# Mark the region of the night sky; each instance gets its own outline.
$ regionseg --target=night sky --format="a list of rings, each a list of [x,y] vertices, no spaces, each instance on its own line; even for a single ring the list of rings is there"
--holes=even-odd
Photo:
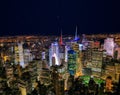
[[[78,33],[80,34],[105,33],[119,33],[120,31],[120,1],[118,0],[1,0],[0,3],[0,36],[6,36],[11,35],[9,36],[20,35],[60,35],[60,30],[62,29],[63,34],[74,34],[76,25],[77,25],[78,29]]]

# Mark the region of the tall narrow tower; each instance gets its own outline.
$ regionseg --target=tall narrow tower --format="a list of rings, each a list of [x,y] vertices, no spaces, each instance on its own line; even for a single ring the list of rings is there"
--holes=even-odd
[[[63,45],[62,34],[62,29],[61,31],[60,41],[60,45]]]
[[[75,36],[74,40],[77,40],[78,39],[77,32],[77,25],[76,28]]]
[[[18,43],[15,47],[15,64],[19,64],[18,63],[23,67],[24,67],[24,61],[23,48],[23,43],[22,42]]]

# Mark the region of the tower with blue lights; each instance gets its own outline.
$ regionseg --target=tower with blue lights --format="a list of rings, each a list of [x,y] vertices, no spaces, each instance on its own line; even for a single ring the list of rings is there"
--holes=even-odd
[[[77,53],[73,50],[69,50],[68,53],[68,70],[70,75],[74,75],[76,72],[76,65],[77,57]]]

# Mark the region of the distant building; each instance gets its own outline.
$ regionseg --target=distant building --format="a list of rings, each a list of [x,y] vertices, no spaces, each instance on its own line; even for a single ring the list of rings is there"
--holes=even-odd
[[[21,43],[23,42],[19,43],[15,46],[14,50],[15,48],[14,52],[15,50],[15,64],[19,64],[18,63],[23,67],[25,67],[29,62],[33,61],[33,57],[34,58],[32,54],[31,52],[30,54],[30,49],[26,49],[26,47],[24,50],[23,45],[23,43]]]
[[[15,64],[21,63],[20,64],[23,68],[24,66],[24,61],[23,48],[23,44],[22,43],[18,43],[15,47]]]
[[[100,42],[98,41],[90,40],[92,41],[88,41],[88,47],[91,48],[100,48]]]
[[[33,55],[31,54],[29,49],[24,49],[23,51],[24,59],[24,63],[27,64],[32,61],[33,61]]]

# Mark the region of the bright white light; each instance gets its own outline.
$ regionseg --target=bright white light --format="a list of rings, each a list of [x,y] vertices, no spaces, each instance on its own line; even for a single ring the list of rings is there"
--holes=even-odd
[[[68,60],[68,48],[69,47],[65,46],[65,62],[69,61]]]
[[[81,51],[83,48],[83,44],[79,44],[79,50]]]
[[[52,57],[56,58],[55,59],[55,65],[59,65],[59,63],[57,55],[54,53]]]

